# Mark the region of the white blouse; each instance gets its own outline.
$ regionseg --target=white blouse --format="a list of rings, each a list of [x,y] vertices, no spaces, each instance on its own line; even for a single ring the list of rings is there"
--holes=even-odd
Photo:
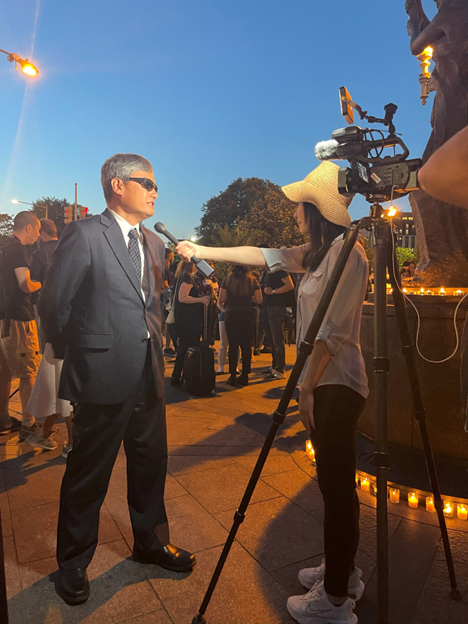
[[[361,243],[356,243],[349,257],[341,279],[316,339],[326,343],[332,357],[326,367],[317,385],[344,385],[354,390],[366,399],[369,393],[367,376],[359,341],[362,309],[368,281],[368,261]],[[343,243],[343,235],[339,235],[334,241],[318,268],[312,272],[305,272],[301,262],[310,244],[288,249],[261,249],[270,273],[280,270],[290,272],[305,273],[299,286],[297,308],[297,346],[303,340],[332,271]]]

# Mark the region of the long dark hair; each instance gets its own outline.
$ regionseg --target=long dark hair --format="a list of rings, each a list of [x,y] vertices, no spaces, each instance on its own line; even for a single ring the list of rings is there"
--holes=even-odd
[[[225,287],[229,294],[236,297],[248,297],[253,295],[253,281],[254,279],[247,266],[242,265],[231,265],[230,274],[226,280]]]
[[[303,203],[305,221],[307,226],[310,237],[310,247],[305,254],[302,262],[303,268],[308,271],[312,271],[316,270],[329,250],[334,239],[341,234],[346,231],[345,227],[333,223],[329,221],[323,216],[315,205],[307,202]]]

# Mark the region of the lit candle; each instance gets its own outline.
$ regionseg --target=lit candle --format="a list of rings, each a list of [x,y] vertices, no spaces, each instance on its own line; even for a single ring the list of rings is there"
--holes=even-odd
[[[419,292],[419,294],[423,295],[425,293],[424,288],[421,288]]]
[[[403,293],[407,294],[405,293],[407,293],[407,289],[405,288],[403,288]]]
[[[443,290],[445,289],[441,287],[439,291],[439,295],[443,295],[442,296],[446,294],[445,290]]]
[[[462,504],[458,504],[457,507],[457,515],[458,519],[463,520],[467,520],[468,518],[468,509],[466,505]]]
[[[389,492],[390,503],[397,504],[400,502],[400,490],[396,488],[391,488]]]
[[[457,290],[453,293],[456,295],[460,296],[464,294],[465,293],[461,290]]]
[[[369,492],[370,490],[370,480],[367,478],[363,478],[362,477],[360,486],[362,491]]]
[[[311,458],[314,463],[315,460],[315,452],[312,444],[310,440],[309,439],[306,443],[306,451],[307,455]]]
[[[427,290],[426,293],[426,295],[434,295],[434,292],[430,290]]]
[[[427,496],[426,499],[426,510],[429,512],[435,512],[436,510],[434,504],[434,500],[432,496]]]
[[[444,515],[446,515],[448,517],[453,517],[454,511],[454,506],[452,502],[450,501],[445,501],[444,504],[444,510],[443,508]]]
[[[374,496],[377,496],[377,484],[375,484],[377,483],[373,484],[372,492]]]
[[[411,508],[418,508],[418,504],[419,498],[417,493],[415,492],[410,492],[408,495],[408,506]]]

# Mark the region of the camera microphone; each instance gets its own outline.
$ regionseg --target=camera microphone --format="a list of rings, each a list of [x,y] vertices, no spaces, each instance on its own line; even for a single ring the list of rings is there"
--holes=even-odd
[[[337,150],[339,144],[336,140],[332,139],[330,140],[322,141],[316,144],[314,151],[315,155],[318,160],[328,160],[339,159],[338,155]]]
[[[192,256],[190,261],[195,264],[197,268],[205,277],[209,278],[214,272],[211,266],[204,260],[199,260],[196,256]],[[162,222],[158,222],[153,226],[156,232],[163,235],[170,240],[173,244],[177,246],[180,241],[172,235],[166,228]]]

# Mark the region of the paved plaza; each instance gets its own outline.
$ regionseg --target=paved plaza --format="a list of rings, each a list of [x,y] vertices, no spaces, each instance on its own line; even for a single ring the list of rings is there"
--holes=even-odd
[[[166,498],[173,543],[196,553],[198,562],[192,574],[177,575],[155,566],[138,564],[131,559],[132,535],[126,500],[126,461],[123,447],[119,453],[101,515],[99,546],[88,570],[92,595],[86,604],[70,608],[54,593],[57,571],[55,548],[60,485],[65,466],[60,447],[54,452],[39,451],[18,442],[17,434],[1,437],[2,471],[0,475],[0,494],[10,619],[11,624],[110,623],[144,624],[189,623],[196,615],[269,426],[285,381],[265,382],[259,372],[271,363],[270,355],[257,356],[248,388],[232,388],[226,384],[227,375],[218,378],[216,397],[197,398],[169,385],[171,366],[167,367],[168,432],[169,458]],[[296,577],[300,568],[320,563],[323,553],[322,524],[323,508],[313,466],[304,451],[306,438],[294,400],[273,447],[205,618],[209,624],[271,624],[292,622],[285,607],[288,595],[304,592]],[[390,572],[390,624],[466,624],[468,617],[468,522],[447,520],[462,602],[451,602],[445,559],[435,515],[402,504],[389,506]],[[377,624],[375,498],[361,491],[361,540],[357,558],[367,590],[356,609],[360,624]],[[294,361],[295,347],[286,347],[289,369]],[[57,439],[60,444],[65,438],[65,425],[61,423]],[[16,400],[12,412],[21,412]]]

